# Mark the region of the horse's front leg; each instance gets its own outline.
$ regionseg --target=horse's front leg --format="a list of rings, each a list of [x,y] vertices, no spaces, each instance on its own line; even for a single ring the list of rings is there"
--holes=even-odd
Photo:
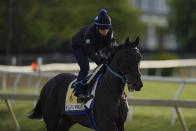
[[[69,130],[72,126],[73,125],[76,123],[73,121],[68,117],[64,115],[64,116],[61,117],[58,123],[55,131],[69,131]]]
[[[118,127],[118,131],[124,131],[124,124],[122,124]]]
[[[96,124],[99,131],[119,131],[118,127],[115,120],[111,119],[112,118],[105,116],[107,115],[101,114],[100,116],[100,114],[96,116]]]
[[[119,130],[115,122],[113,121],[111,121],[103,119],[102,122],[99,122],[101,123],[96,125],[99,127],[97,127],[99,131],[119,131]]]

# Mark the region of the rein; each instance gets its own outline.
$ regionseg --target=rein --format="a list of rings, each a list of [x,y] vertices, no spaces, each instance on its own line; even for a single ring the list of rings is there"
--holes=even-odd
[[[125,83],[125,77],[119,74],[114,71],[107,65],[105,65],[108,71],[110,72],[115,76],[119,78]]]

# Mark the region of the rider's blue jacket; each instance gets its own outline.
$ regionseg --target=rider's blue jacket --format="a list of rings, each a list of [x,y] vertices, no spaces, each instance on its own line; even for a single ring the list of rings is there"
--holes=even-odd
[[[99,55],[100,51],[104,48],[106,48],[106,55],[111,52],[111,49],[112,45],[115,41],[115,39],[113,33],[112,28],[109,28],[109,30],[106,36],[103,36],[99,34],[97,27],[96,29],[96,25],[92,24],[84,27],[72,37],[72,47],[81,48],[85,55],[86,55],[97,64],[99,65],[101,62],[101,58],[103,57]]]

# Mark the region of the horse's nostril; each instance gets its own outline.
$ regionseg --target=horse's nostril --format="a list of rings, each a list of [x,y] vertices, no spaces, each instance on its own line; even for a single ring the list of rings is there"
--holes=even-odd
[[[135,88],[136,86],[135,91],[140,91],[143,86],[143,85],[142,81],[138,81],[135,86]]]
[[[135,91],[140,91],[141,90],[141,86],[140,88],[136,88]]]

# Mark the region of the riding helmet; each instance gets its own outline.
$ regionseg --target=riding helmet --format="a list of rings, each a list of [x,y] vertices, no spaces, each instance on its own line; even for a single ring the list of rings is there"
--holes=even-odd
[[[108,29],[111,25],[111,18],[107,15],[107,11],[105,9],[101,9],[98,15],[95,17],[94,24],[98,26],[99,27],[108,27]]]

